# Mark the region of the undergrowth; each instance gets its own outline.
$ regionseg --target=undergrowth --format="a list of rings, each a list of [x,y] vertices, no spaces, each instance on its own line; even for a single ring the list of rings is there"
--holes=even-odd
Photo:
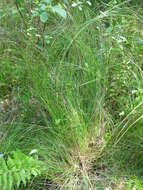
[[[1,157],[0,162],[1,167],[0,172],[0,188],[4,190],[8,189],[12,189],[15,187],[19,188],[22,184],[23,182],[23,189],[25,185],[26,187],[27,182],[30,182],[33,175],[34,177],[42,175],[41,174],[41,170],[42,171],[40,167],[41,167],[40,161],[37,160],[29,156],[29,157],[24,154],[19,150],[15,150],[17,151],[11,152],[12,156],[9,155],[8,158]]]
[[[104,3],[100,1],[92,2],[92,6],[88,6],[84,3],[76,7],[70,6],[65,2],[65,10],[67,15],[66,19],[49,13],[49,20],[42,24],[37,17],[31,18],[26,10],[33,9],[26,0],[18,9],[12,1],[7,4],[2,1],[0,5],[0,120],[0,154],[9,155],[6,159],[0,157],[6,165],[6,170],[11,171],[9,162],[16,165],[17,161],[9,156],[16,154],[20,162],[25,161],[25,166],[21,163],[19,168],[24,178],[18,179],[18,185],[19,189],[61,189],[66,190],[71,189],[75,190],[102,189],[120,190],[127,189],[143,189],[142,179],[143,153],[142,149],[143,99],[143,56],[142,3],[131,1],[111,1]],[[33,149],[37,151],[36,163],[43,164],[39,169],[33,170],[33,166],[27,164],[28,159],[34,163],[34,159],[27,154]],[[10,178],[11,184],[6,187],[7,182],[5,182],[5,187],[11,189],[14,182],[13,172]],[[3,179],[8,177],[2,172]],[[21,182],[27,182],[25,188]],[[23,18],[21,16],[19,11],[22,11]],[[26,172],[29,166],[28,175]],[[34,167],[38,167],[35,163]]]

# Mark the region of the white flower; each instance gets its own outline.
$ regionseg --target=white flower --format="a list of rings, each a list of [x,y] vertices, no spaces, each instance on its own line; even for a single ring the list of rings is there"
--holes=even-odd
[[[132,90],[132,94],[138,93],[137,92],[137,90]]]
[[[32,35],[28,32],[27,35],[30,36]]]
[[[31,155],[32,155],[38,152],[38,150],[36,149],[32,149],[34,150],[30,150],[32,151],[28,154]]]
[[[77,3],[74,3],[73,2],[72,7],[75,7],[79,5]]]
[[[123,110],[120,114],[119,112],[119,116],[123,116],[125,113]]]

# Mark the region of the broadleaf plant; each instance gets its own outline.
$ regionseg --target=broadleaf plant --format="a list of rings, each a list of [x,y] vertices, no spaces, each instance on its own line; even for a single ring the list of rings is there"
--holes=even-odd
[[[51,1],[53,0],[42,0],[44,1],[36,2],[36,9],[35,7],[32,11],[32,16],[35,17],[39,16],[40,17],[40,21],[43,23],[46,23],[48,20],[48,15],[52,13],[52,14],[57,15],[65,19],[67,16],[67,14],[65,10],[62,6],[61,4],[55,4]]]

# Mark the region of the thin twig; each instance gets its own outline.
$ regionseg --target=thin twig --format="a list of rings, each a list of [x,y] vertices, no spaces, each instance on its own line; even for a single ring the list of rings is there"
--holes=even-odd
[[[24,16],[23,15],[21,11],[17,2],[15,0],[15,5],[18,12],[23,21],[24,26],[27,28],[27,27]]]

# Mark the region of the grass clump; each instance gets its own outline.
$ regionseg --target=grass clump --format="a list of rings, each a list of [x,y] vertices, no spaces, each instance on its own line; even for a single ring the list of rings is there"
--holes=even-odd
[[[1,124],[0,134],[1,138],[0,143],[0,153],[9,154],[13,151],[19,149],[25,154],[27,154],[34,149],[38,150],[38,158],[46,167],[42,175],[37,178],[32,180],[26,188],[37,189],[116,189],[143,189],[142,180],[142,157],[142,136],[143,96],[142,92],[143,86],[142,37],[142,9],[138,3],[130,2],[120,2],[110,1],[108,4],[98,3],[91,7],[83,5],[81,11],[66,4],[67,19],[60,18],[51,14],[48,22],[43,24],[39,22],[38,18],[31,18],[26,11],[29,6],[27,1],[18,10],[13,3],[9,3],[4,11],[5,3],[1,3],[0,15],[1,23],[0,30],[4,32],[0,36],[2,40],[0,47],[0,111]],[[24,16],[24,22],[19,13],[20,10]]]

